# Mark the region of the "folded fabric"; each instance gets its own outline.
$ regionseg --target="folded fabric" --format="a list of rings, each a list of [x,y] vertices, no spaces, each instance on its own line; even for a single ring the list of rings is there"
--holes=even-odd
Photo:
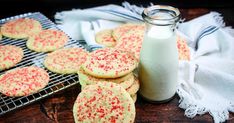
[[[199,114],[209,113],[213,118],[215,122],[223,122],[229,118],[229,112],[234,112],[234,52],[234,38],[233,29],[226,27],[220,14],[216,12],[210,12],[210,13],[184,23],[180,24],[177,31],[179,35],[185,38],[191,50],[191,61],[180,61],[179,66],[179,83],[177,92],[180,98],[179,107],[185,109],[185,116],[192,118]],[[123,23],[130,22],[142,22],[141,13],[143,8],[124,2],[123,7],[115,5],[109,5],[98,7],[81,10],[80,9],[76,10],[61,12],[56,14],[55,17],[56,21],[62,29],[74,38],[74,39],[81,40],[85,39],[88,45],[94,48],[103,46],[96,44],[94,37],[95,33],[103,29],[113,28]]]
[[[109,5],[91,8],[80,10],[82,9],[71,10],[73,11],[65,11],[56,13],[55,18],[56,22],[60,28],[66,32],[68,34],[74,39],[79,40],[85,40],[90,48],[92,49],[93,48],[102,47],[102,46],[96,43],[94,39],[95,33],[103,29],[107,29],[116,27],[123,23],[130,22],[142,21],[141,15],[139,15],[143,10],[144,9],[136,6],[131,6],[129,3],[125,2],[122,4],[127,8],[129,8],[130,9],[125,9],[125,8],[117,5]],[[89,33],[86,32],[88,31]]]
[[[234,30],[229,27],[226,27],[220,14],[216,12],[212,12],[202,16],[193,20],[184,23],[179,26],[178,32],[186,38],[191,49],[193,53],[192,58],[190,62],[180,62],[180,71],[179,79],[180,84],[177,92],[180,97],[180,103],[179,107],[185,109],[185,115],[191,118],[199,114],[203,114],[208,112],[213,117],[215,122],[223,122],[229,118],[229,112],[234,112],[234,94],[233,96],[234,88],[234,53],[233,55],[234,47],[234,36],[232,33]]]

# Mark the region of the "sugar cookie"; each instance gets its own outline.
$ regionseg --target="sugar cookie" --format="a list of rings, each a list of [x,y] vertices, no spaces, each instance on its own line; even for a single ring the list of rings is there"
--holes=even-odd
[[[140,85],[139,81],[137,77],[135,77],[135,80],[133,84],[128,88],[125,90],[131,95],[132,95],[136,93],[137,93],[137,92],[139,89]]]
[[[40,32],[42,29],[42,27],[39,21],[29,18],[18,18],[20,19],[11,20],[5,23],[1,26],[1,31],[2,35],[6,36],[6,37],[18,39],[27,38],[30,36]]]
[[[27,67],[19,68],[11,70],[0,76],[0,92],[8,96],[16,97],[21,96],[26,96],[37,92],[43,88],[48,84],[49,80],[49,76],[47,72],[44,69],[37,67],[30,66],[32,67]]]
[[[125,89],[129,88],[132,85],[134,81],[134,77],[133,73],[130,73],[124,76],[117,78],[110,78],[112,79],[106,78],[100,78],[94,77],[86,73],[85,72],[83,69],[84,68],[80,68],[78,72],[80,83],[80,84],[84,86],[87,85],[96,84],[100,82],[112,82],[118,84],[124,88]]]
[[[67,43],[69,39],[67,35],[63,32],[58,30],[50,29],[46,29],[48,30],[44,30],[37,34],[29,38],[26,45],[30,49],[37,52],[46,52],[53,51],[62,47]]]
[[[178,50],[179,60],[185,60],[190,61],[190,51],[188,46],[185,40],[186,39],[181,38],[183,37],[177,36],[177,46]]]
[[[112,122],[133,123],[135,119],[135,115],[136,113],[135,109],[135,105],[132,99],[129,94],[125,91],[126,90],[117,84],[113,83],[97,83],[99,84],[90,85],[84,88],[80,94],[78,96],[74,104],[73,109],[73,114],[75,121],[75,123],[82,122],[90,122],[107,123]]]
[[[107,47],[112,47],[116,45],[116,41],[115,40],[112,36],[112,30],[110,29],[105,29],[107,30],[103,30],[99,32],[95,35],[95,39],[97,43],[101,44]]]
[[[140,56],[140,52],[142,45],[144,33],[144,30],[138,30],[138,33],[135,32],[135,30],[132,30],[128,32],[129,33],[124,34],[117,40],[117,44],[116,44],[115,48],[120,49],[126,51],[128,51],[134,54],[138,61],[139,61]]]
[[[115,78],[123,76],[131,72],[137,67],[138,63],[136,59],[133,55],[128,52],[123,51],[118,49],[112,48],[101,48],[103,49],[99,49],[92,52],[90,54],[87,61],[82,65],[82,67],[86,73],[87,73],[98,78]]]
[[[14,66],[21,61],[24,55],[22,48],[18,47],[19,46],[9,45],[4,45],[0,46],[0,70],[2,70],[10,68]]]
[[[62,48],[64,49],[60,49],[48,54],[45,59],[44,62],[44,66],[51,71],[54,72],[62,74],[66,74],[77,73],[81,65],[82,64],[86,61],[88,53],[84,49],[80,48]]]
[[[126,23],[128,24],[124,24],[120,26],[115,28],[116,29],[113,29],[112,35],[114,39],[118,42],[118,41],[122,36],[126,34],[130,31],[132,31],[138,33],[139,29],[141,32],[141,30],[145,30],[145,26],[143,24],[131,23]]]

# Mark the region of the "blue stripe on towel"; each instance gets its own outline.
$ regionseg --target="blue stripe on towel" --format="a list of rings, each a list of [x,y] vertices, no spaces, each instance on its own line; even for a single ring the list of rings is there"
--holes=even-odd
[[[123,18],[128,19],[135,20],[142,21],[142,19],[138,18],[137,17],[126,14],[115,11],[109,10],[103,10],[95,9],[95,10],[103,12],[107,12],[107,13],[115,15]]]
[[[211,34],[219,29],[218,27],[214,27],[209,30],[203,33],[198,39],[199,40],[204,37],[210,34]]]
[[[219,28],[215,26],[210,26],[206,28],[202,31],[201,30],[201,34],[197,37],[197,40],[199,40],[205,36],[210,34],[214,32]]]
[[[198,44],[201,39],[206,36],[211,34],[219,29],[218,27],[214,26],[208,26],[208,27],[201,31],[200,35],[197,37],[195,48],[196,50],[198,48]]]

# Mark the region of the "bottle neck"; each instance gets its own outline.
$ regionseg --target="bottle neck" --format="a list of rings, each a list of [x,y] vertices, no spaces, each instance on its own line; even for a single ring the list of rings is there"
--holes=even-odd
[[[173,7],[169,6],[164,6],[156,5],[145,9],[142,14],[143,19],[145,20],[146,28],[146,35],[149,37],[160,39],[165,39],[170,37],[174,35],[174,32],[176,25],[180,18],[180,14],[179,10]]]
[[[178,9],[170,6],[166,6],[156,5],[145,9],[144,10],[142,14],[142,16],[145,21],[145,22],[155,25],[161,26],[174,25],[179,21],[180,17],[180,13]]]
[[[172,25],[163,26],[148,24],[150,23],[146,23],[146,30],[145,35],[149,36],[148,37],[160,39],[166,39],[174,35],[174,26]]]

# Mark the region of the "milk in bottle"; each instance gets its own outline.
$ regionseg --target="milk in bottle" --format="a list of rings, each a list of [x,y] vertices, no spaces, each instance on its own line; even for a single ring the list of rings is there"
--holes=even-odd
[[[166,102],[171,99],[174,95],[176,91],[177,82],[178,64],[178,54],[176,40],[176,35],[174,31],[175,26],[179,18],[180,14],[178,9],[168,6],[158,6],[156,5],[145,9],[142,15],[145,21],[146,27],[144,38],[140,55],[139,72],[139,77],[141,85],[140,90],[140,94],[146,99],[152,102]]]

